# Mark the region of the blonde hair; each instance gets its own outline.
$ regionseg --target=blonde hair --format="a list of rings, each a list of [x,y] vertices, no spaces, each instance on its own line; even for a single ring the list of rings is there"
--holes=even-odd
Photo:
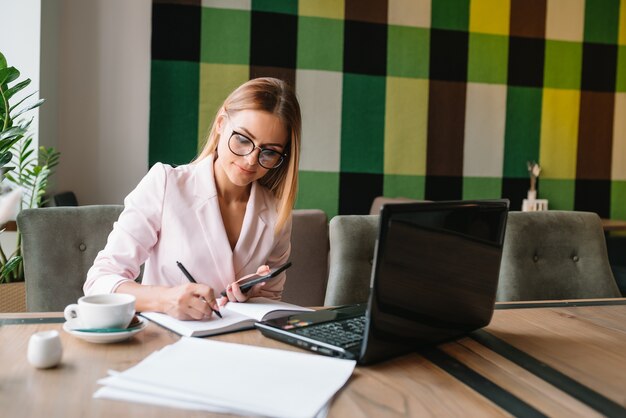
[[[268,112],[278,117],[289,134],[288,140],[284,152],[287,156],[279,167],[271,170],[264,176],[258,180],[259,184],[268,189],[278,201],[278,219],[275,232],[278,233],[284,226],[290,215],[296,199],[300,148],[301,128],[301,116],[300,107],[294,91],[286,82],[275,78],[265,77],[250,80],[239,87],[228,96],[216,114],[209,132],[205,146],[195,161],[200,161],[212,154],[216,154],[220,136],[217,130],[217,120],[221,112],[231,114],[244,110],[256,110]]]

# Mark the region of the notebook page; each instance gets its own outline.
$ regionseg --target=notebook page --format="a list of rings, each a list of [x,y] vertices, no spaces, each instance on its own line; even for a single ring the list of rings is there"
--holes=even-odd
[[[232,312],[236,312],[247,317],[253,318],[257,321],[261,321],[269,313],[280,311],[291,312],[312,311],[312,309],[284,302],[261,297],[253,298],[244,303],[229,303],[222,309],[226,309]]]
[[[248,317],[239,313],[223,308],[220,311],[223,317],[222,319],[214,315],[209,319],[203,320],[187,320],[185,321],[174,318],[166,314],[154,312],[143,312],[141,315],[155,322],[184,336],[197,336],[217,334],[248,328],[252,328],[255,321]]]

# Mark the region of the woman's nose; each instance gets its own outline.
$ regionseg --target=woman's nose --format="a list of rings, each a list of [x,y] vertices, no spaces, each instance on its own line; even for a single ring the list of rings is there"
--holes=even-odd
[[[258,162],[258,153],[260,153],[261,149],[257,147],[255,147],[252,152],[245,156],[246,160],[249,165],[256,165]]]

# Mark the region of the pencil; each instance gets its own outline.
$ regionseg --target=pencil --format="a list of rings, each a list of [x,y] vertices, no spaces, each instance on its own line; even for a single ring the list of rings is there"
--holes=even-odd
[[[179,268],[183,273],[188,280],[192,283],[197,283],[197,282],[184,266],[183,264],[178,261],[176,261],[176,263]],[[219,318],[223,318],[222,317],[221,313],[217,310],[216,310],[211,307],[211,309]]]

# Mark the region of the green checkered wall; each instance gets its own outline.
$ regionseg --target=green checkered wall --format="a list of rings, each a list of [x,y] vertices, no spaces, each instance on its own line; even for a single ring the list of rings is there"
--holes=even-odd
[[[179,164],[189,162],[202,146],[214,114],[228,93],[251,77],[276,76],[294,84],[303,110],[303,144],[297,208],[323,208],[329,215],[367,212],[374,196],[383,195],[435,200],[508,197],[518,209],[529,185],[526,161],[537,160],[543,168],[539,183],[539,197],[549,199],[551,209],[591,210],[605,217],[626,219],[626,0],[391,0],[387,1],[275,0],[154,0],[153,11],[151,103],[149,160]]]

